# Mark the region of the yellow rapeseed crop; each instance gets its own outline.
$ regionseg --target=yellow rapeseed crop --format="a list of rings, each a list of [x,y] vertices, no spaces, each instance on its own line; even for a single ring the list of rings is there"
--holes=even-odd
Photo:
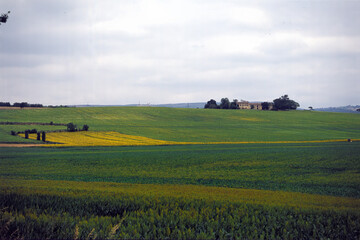
[[[46,141],[48,141],[57,144],[48,144],[45,146],[134,146],[157,145],[167,145],[182,144],[180,143],[153,139],[145,137],[122,134],[117,132],[95,132],[82,131],[78,132],[51,132],[46,134]],[[29,139],[36,139],[36,134],[29,134]]]

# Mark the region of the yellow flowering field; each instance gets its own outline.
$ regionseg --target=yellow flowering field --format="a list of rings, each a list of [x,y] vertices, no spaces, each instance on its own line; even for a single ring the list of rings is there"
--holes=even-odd
[[[173,142],[153,139],[145,137],[122,134],[117,132],[97,132],[81,131],[79,132],[51,132],[46,134],[46,141],[52,142],[58,144],[48,144],[45,146],[134,146],[157,145],[168,145],[179,144],[175,142]],[[36,134],[29,134],[29,138],[36,139]],[[24,136],[24,134],[21,135]]]
[[[54,143],[55,144],[46,144],[45,146],[115,146],[144,146],[167,145],[185,145],[196,144],[260,144],[283,143],[311,143],[334,142],[344,142],[348,140],[344,139],[321,140],[305,141],[252,141],[230,142],[180,142],[160,140],[139,136],[130,135],[124,134],[118,132],[110,131],[96,131],[92,132],[88,131],[81,131],[77,132],[52,132],[46,133],[46,141]],[[36,134],[29,134],[29,139],[36,139]],[[25,134],[19,134],[20,136],[25,137]],[[358,141],[360,140],[353,139],[353,141]]]

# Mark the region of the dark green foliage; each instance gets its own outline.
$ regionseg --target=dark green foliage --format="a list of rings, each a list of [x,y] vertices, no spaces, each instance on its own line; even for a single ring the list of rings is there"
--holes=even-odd
[[[221,99],[220,108],[223,109],[229,109],[230,107],[230,102],[228,98],[223,98]]]
[[[27,129],[25,132],[25,139],[28,139],[29,137],[29,131]]]
[[[268,102],[263,102],[261,103],[262,107],[262,110],[269,110],[270,105],[269,104]]]
[[[67,126],[67,131],[72,132],[78,131],[77,130],[77,126],[76,125],[72,123],[68,123]]]
[[[22,103],[16,102],[13,104],[13,107],[16,107],[25,108],[27,107],[40,108],[44,106],[41,104],[30,104],[26,102],[20,102]]]
[[[164,197],[160,198],[131,195],[114,196],[108,195],[102,196],[98,194],[89,193],[81,196],[42,194],[31,194],[7,193],[1,192],[0,197],[0,239],[76,239],[74,238],[85,239],[91,234],[99,239],[115,238],[158,239],[176,239],[180,238],[193,239],[223,239],[227,238],[248,239],[358,239],[360,235],[360,216],[357,212],[316,210],[303,210],[285,207],[258,206],[260,205],[235,203]]]
[[[85,124],[85,126],[84,124],[82,130],[84,131],[88,131],[89,127],[89,126]]]
[[[235,98],[230,104],[230,109],[239,109],[238,102],[237,98],[236,100]]]
[[[300,105],[296,102],[290,99],[289,99],[288,95],[285,95],[278,98],[273,101],[274,103],[274,110],[296,110]]]
[[[32,134],[37,133],[37,129],[33,129],[28,131],[30,132],[28,133]]]
[[[11,106],[10,102],[0,102],[0,106],[10,107]]]
[[[11,131],[11,135],[14,136],[18,135],[17,134],[15,131]]]
[[[41,139],[41,133],[39,132],[37,132],[37,140],[40,141]]]
[[[216,101],[213,99],[209,100],[205,105],[204,108],[217,109],[220,107],[218,106]]]

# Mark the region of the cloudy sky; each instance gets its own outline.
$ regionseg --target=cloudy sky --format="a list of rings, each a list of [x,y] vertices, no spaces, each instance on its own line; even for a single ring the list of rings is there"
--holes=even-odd
[[[8,22],[0,25],[0,101],[52,104],[107,104],[205,102],[212,98],[219,101],[223,97],[259,101],[270,101],[286,93],[304,108],[309,106],[322,107],[360,104],[360,1],[354,0],[245,1],[225,0],[101,0],[30,0],[0,0],[0,13],[10,12]]]

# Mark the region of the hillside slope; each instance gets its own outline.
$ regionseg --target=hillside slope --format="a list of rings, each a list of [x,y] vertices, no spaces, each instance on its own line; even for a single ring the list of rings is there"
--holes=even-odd
[[[73,108],[5,110],[0,110],[0,122],[10,121],[19,122],[44,122],[65,123],[72,122],[80,126],[87,123],[90,127],[89,131],[115,131],[126,134],[140,136],[169,141],[205,142],[256,141],[291,141],[320,140],[360,138],[360,115],[354,114],[302,111],[295,111],[277,112],[271,111],[235,110],[189,109],[144,107],[101,107],[97,108]],[[9,140],[11,130],[17,130],[18,126],[0,125],[0,141],[5,142]],[[29,126],[32,130],[35,126]]]

